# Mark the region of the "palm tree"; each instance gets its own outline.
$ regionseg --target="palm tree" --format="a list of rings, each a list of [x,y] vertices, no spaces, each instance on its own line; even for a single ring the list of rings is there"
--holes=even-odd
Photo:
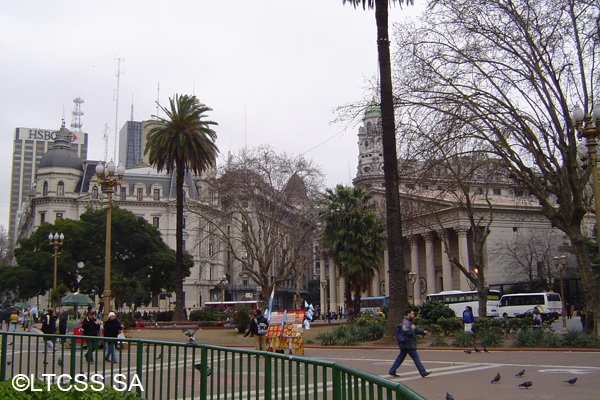
[[[340,267],[341,273],[345,280],[345,286],[344,290],[349,319],[353,318],[360,310],[360,303],[361,293],[369,288],[373,280],[375,271],[381,267],[381,254],[385,246],[384,225],[382,218],[376,214],[374,205],[368,204],[372,196],[368,196],[361,187],[346,187],[339,184],[334,190],[327,189],[323,203],[325,210],[320,213],[320,218],[325,224],[322,236],[323,247]],[[352,302],[352,293],[356,301]],[[352,303],[354,308],[349,308]]]
[[[167,117],[163,118],[156,116],[148,135],[144,154],[149,154],[149,161],[159,171],[165,169],[167,173],[176,172],[176,259],[175,288],[176,298],[174,320],[185,320],[183,282],[184,278],[183,253],[183,195],[184,173],[189,170],[198,175],[209,167],[214,165],[218,151],[215,141],[217,136],[211,125],[217,125],[216,122],[205,120],[205,113],[213,110],[203,104],[194,96],[176,94],[174,99],[169,98],[170,108],[160,107]]]
[[[396,0],[343,0],[344,4],[349,3],[355,7],[362,5],[363,9],[375,9],[375,13],[377,28],[377,40],[380,76],[380,87],[382,126],[382,139],[384,162],[384,175],[386,190],[386,217],[388,241],[389,265],[389,308],[386,335],[395,335],[396,327],[403,320],[403,311],[409,307],[406,273],[403,256],[402,241],[402,230],[400,209],[398,164],[396,147],[395,124],[391,72],[388,27],[388,13],[389,1],[395,4]],[[413,0],[398,0],[399,4],[413,4]]]

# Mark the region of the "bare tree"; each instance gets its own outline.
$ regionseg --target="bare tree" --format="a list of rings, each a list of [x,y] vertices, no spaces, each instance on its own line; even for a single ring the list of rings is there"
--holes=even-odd
[[[6,230],[4,226],[0,225],[0,264],[4,265],[8,265],[11,261],[13,257],[13,247],[8,238]]]
[[[284,281],[295,280],[296,300],[300,297],[302,278],[314,259],[313,250],[316,233],[317,215],[315,208],[319,199],[319,190],[323,184],[323,176],[319,168],[304,158],[275,153],[268,145],[256,148],[244,148],[237,155],[231,156],[220,169],[221,173],[212,183],[212,193],[218,193],[219,203],[217,207],[197,207],[195,212],[201,220],[200,227],[203,237],[215,241],[215,249],[225,253],[226,269],[231,276],[245,275],[260,287],[263,300],[267,299],[273,289],[281,286]]]
[[[588,111],[599,95],[600,68],[598,25],[600,2],[587,0],[553,0],[542,2],[519,0],[433,0],[419,25],[399,27],[396,37],[399,49],[395,67],[401,72],[395,83],[397,105],[403,109],[418,109],[428,127],[448,123],[463,125],[460,134],[465,140],[480,143],[486,151],[501,159],[503,167],[511,179],[525,187],[539,202],[542,212],[554,226],[567,234],[577,258],[590,318],[597,333],[600,327],[600,275],[597,267],[592,267],[585,247],[581,221],[590,209],[586,192],[592,168],[579,169],[577,132],[570,118],[571,108],[578,102]]]

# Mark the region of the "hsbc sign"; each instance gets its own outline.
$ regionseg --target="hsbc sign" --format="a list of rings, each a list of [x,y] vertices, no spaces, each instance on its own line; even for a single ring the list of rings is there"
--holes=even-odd
[[[48,141],[54,141],[56,137],[58,131],[54,130],[49,130],[30,128],[16,128],[16,140],[25,140]],[[79,137],[75,134],[73,134],[72,142],[83,144],[84,133],[80,133]]]

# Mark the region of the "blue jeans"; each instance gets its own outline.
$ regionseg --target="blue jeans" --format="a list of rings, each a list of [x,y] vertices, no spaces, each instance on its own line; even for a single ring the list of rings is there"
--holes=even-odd
[[[421,376],[423,376],[426,372],[426,371],[421,362],[418,354],[416,349],[412,349],[408,350],[404,349],[401,349],[400,352],[396,358],[389,371],[391,375],[395,374],[397,369],[403,362],[407,354],[412,358]]]
[[[105,344],[105,360],[110,361],[111,361],[109,358],[111,354],[112,356],[112,360],[114,362],[118,361],[116,359],[115,345],[115,342],[110,342],[106,341]]]

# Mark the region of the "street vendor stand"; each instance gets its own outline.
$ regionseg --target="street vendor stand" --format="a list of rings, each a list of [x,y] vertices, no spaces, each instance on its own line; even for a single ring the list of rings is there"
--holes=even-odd
[[[289,354],[304,354],[303,333],[303,323],[305,312],[304,310],[288,310],[284,311],[274,312],[270,314],[268,331],[266,337],[266,345],[268,351],[274,351],[283,352],[288,349]]]

